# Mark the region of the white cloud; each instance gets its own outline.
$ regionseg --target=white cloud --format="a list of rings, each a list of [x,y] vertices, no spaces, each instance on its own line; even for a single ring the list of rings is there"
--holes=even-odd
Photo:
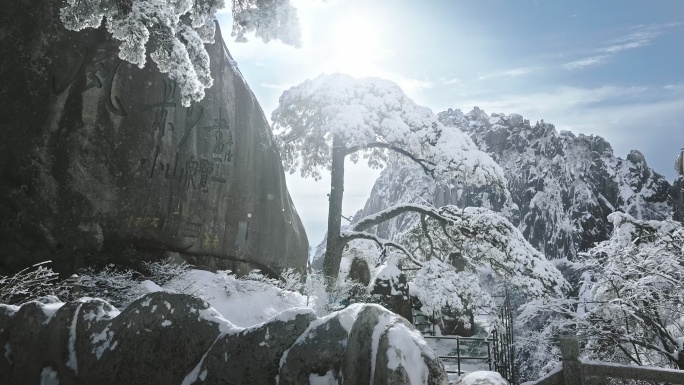
[[[675,84],[670,84],[663,86],[663,89],[676,93],[684,92],[684,83],[677,83]]]
[[[607,41],[603,46],[593,50],[594,55],[589,57],[565,63],[562,67],[568,70],[575,70],[606,63],[610,59],[619,53],[625,51],[635,49],[649,45],[655,39],[669,30],[673,28],[681,25],[681,23],[662,23],[664,24],[641,25],[635,26],[629,29],[630,32],[625,35],[618,38]]]
[[[660,172],[672,177],[670,162],[675,158],[670,159],[684,139],[684,117],[680,114],[684,109],[684,95],[671,93],[669,98],[648,100],[647,96],[657,94],[659,90],[642,87],[627,87],[605,86],[596,88],[560,87],[550,91],[525,94],[509,94],[496,97],[457,101],[454,106],[470,107],[477,106],[488,112],[520,113],[532,122],[543,119],[547,122],[555,124],[558,130],[568,130],[576,133],[601,135],[611,143],[617,155],[624,157],[629,150],[637,148],[645,154],[650,165]]]
[[[476,78],[479,80],[483,80],[492,78],[507,77],[517,77],[527,75],[540,69],[538,67],[523,67],[486,74],[481,75]]]
[[[586,67],[593,66],[605,63],[609,57],[608,55],[601,55],[599,56],[595,56],[582,59],[570,62],[563,64],[563,68],[570,70],[582,69]]]
[[[440,84],[445,85],[458,85],[462,84],[462,80],[458,78],[440,78],[439,81]]]

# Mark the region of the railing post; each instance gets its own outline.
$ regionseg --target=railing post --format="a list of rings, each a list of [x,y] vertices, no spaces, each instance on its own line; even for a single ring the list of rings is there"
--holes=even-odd
[[[576,335],[564,335],[560,337],[560,344],[562,356],[563,373],[564,383],[566,385],[582,385],[583,383],[581,368],[581,364],[579,360],[579,344]]]
[[[487,352],[489,368],[489,371],[492,371],[492,362],[491,343],[489,339],[488,339],[485,341],[487,345]]]
[[[457,369],[459,373],[459,377],[461,374],[461,367],[460,348],[460,339],[458,338],[456,339],[457,345]]]

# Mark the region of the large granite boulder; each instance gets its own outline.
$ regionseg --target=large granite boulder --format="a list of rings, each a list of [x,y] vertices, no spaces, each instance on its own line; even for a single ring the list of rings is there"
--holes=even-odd
[[[310,383],[310,376],[328,376],[335,379],[339,382],[343,378],[342,370],[349,331],[349,325],[342,323],[347,316],[355,310],[349,308],[342,311],[343,316],[330,317],[315,321],[302,333],[290,348],[286,350],[280,361],[279,385],[293,385]]]
[[[202,383],[216,383],[228,385],[267,384],[273,384],[278,374],[282,355],[308,327],[310,323],[316,319],[314,310],[306,308],[296,308],[281,313],[276,317],[263,324],[248,328],[236,334],[227,334],[220,337],[210,348],[196,373],[207,373]],[[258,370],[248,363],[258,363]]]
[[[191,371],[220,334],[240,330],[225,320],[207,303],[197,297],[160,292],[147,295],[135,301],[109,323],[99,334],[93,334],[90,341],[96,344],[84,352],[93,351],[97,356],[98,361],[91,364],[81,378],[87,379],[83,383],[102,384],[108,383],[123,384],[139,383],[144,384],[177,384],[187,373]]]
[[[183,108],[177,87],[149,61],[144,69],[118,59],[117,46],[103,28],[71,32],[62,27],[58,14],[62,0],[19,0],[8,2],[0,16],[0,139],[0,274],[10,274],[39,261],[53,260],[55,269],[66,275],[76,268],[100,262],[126,263],[131,256],[156,258],[172,251],[197,264],[241,271],[257,268],[268,273],[291,267],[304,271],[308,252],[307,237],[287,191],[280,157],[264,114],[228,52],[219,30],[214,44],[207,45],[214,83],[202,101]],[[221,266],[215,259],[229,260]]]
[[[18,308],[16,306],[0,304],[0,347],[4,354],[0,354],[0,373],[9,373],[13,362],[13,354],[11,350],[7,350],[6,347],[9,346],[9,339],[11,327],[11,321]]]
[[[104,301],[93,299],[83,299],[65,304],[46,301],[30,302],[19,307],[0,304],[0,337],[5,353],[0,359],[0,377],[10,384],[112,384],[303,384],[319,380],[330,380],[342,384],[447,384],[447,376],[441,363],[416,330],[404,319],[378,305],[357,304],[322,318],[317,318],[311,309],[291,309],[278,314],[264,323],[247,328],[238,327],[225,320],[202,300],[188,295],[157,292],[139,298],[120,313]]]
[[[280,363],[279,384],[328,383],[351,384],[447,384],[448,380],[442,364],[433,351],[429,348],[419,332],[405,319],[378,305],[372,304],[354,304],[343,310],[312,322],[310,326],[284,354]]]
[[[392,256],[377,270],[370,292],[374,301],[407,319],[413,319],[412,309],[413,307],[413,301],[409,292],[409,286],[406,274],[399,268],[399,263],[398,259]]]
[[[396,318],[380,335],[377,347],[377,354],[374,367],[374,376],[372,384],[376,385],[389,384],[422,384],[429,383],[448,384],[448,378],[441,363],[423,339],[419,338],[420,334],[409,322],[402,318]]]

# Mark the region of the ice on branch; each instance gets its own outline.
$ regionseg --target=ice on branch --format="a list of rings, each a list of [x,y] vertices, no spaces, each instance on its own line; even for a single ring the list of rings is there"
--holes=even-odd
[[[213,43],[216,29],[215,13],[226,6],[223,0],[68,0],[60,12],[60,18],[67,29],[77,31],[87,28],[99,28],[104,19],[106,29],[119,43],[119,57],[142,68],[146,65],[147,53],[146,47],[149,41],[155,50],[148,55],[162,73],[167,73],[170,79],[178,84],[181,94],[181,103],[187,107],[193,102],[203,99],[205,89],[211,87],[213,83],[210,72],[210,60],[204,44]],[[289,5],[289,0],[233,0],[234,32],[238,30],[238,41],[244,41],[244,33],[253,32],[266,41],[279,39],[288,44],[299,45],[299,26],[295,8]]]
[[[284,43],[295,47],[299,47],[301,43],[300,39],[301,33],[301,29],[296,8],[291,5],[289,0],[233,0],[233,28],[231,36],[235,37],[237,42],[247,42],[246,34],[253,33],[257,38],[261,38],[266,43],[272,40],[280,40]]]

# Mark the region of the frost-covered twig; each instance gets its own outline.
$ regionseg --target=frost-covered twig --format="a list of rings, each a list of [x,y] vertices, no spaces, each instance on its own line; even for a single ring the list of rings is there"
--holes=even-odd
[[[53,295],[63,299],[67,296],[71,288],[69,283],[61,281],[58,274],[54,272],[49,266],[45,266],[52,261],[45,261],[24,269],[12,276],[0,276],[0,303],[11,304],[21,304],[44,296]]]

